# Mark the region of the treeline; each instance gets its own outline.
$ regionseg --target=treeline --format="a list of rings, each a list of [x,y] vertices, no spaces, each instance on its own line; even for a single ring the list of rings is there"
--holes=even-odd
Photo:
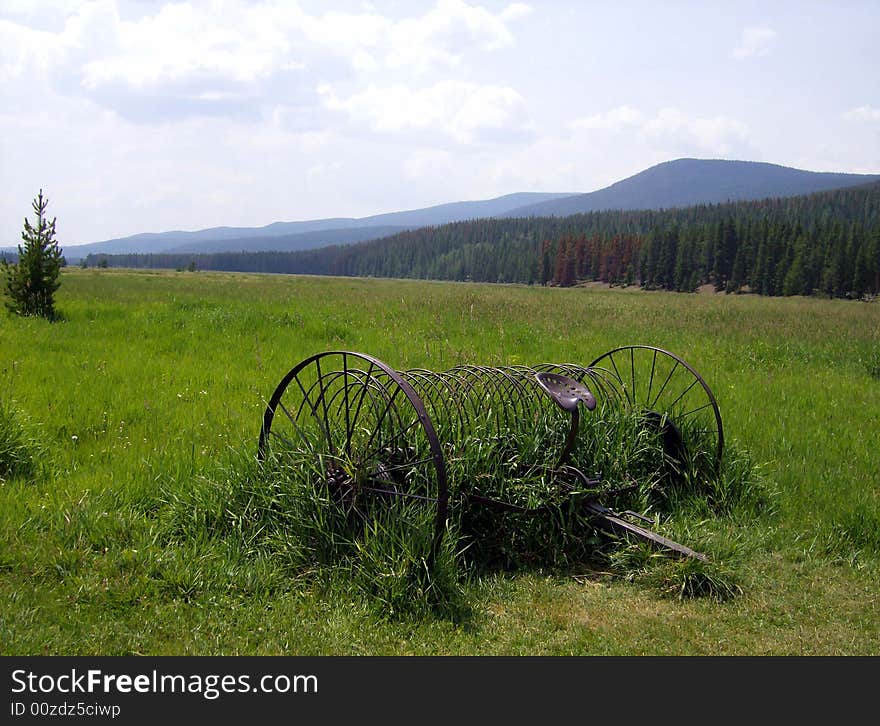
[[[823,295],[857,298],[880,293],[880,182],[866,186],[781,199],[697,206],[672,210],[595,212],[562,218],[480,219],[408,231],[378,240],[298,252],[225,253],[194,255],[135,255],[89,256],[87,265],[107,264],[117,267],[196,268],[235,271],[510,282],[566,286],[592,280],[615,284],[634,284],[649,288],[690,291],[706,283],[726,292],[752,291],[765,295]]]

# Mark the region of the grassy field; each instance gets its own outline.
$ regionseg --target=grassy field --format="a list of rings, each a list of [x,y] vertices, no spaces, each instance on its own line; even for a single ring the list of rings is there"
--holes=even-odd
[[[880,654],[880,305],[812,299],[646,293],[634,290],[529,288],[513,286],[227,274],[66,270],[57,301],[65,320],[55,324],[0,313],[0,456],[20,463],[0,472],[0,653],[18,654]],[[462,363],[589,362],[606,350],[629,343],[653,344],[679,353],[703,374],[719,399],[728,441],[758,465],[772,502],[764,511],[688,522],[687,543],[725,556],[736,571],[741,595],[721,603],[712,598],[678,599],[642,581],[599,571],[568,573],[538,571],[470,577],[462,583],[464,608],[455,615],[387,618],[374,605],[317,577],[298,577],[266,547],[250,547],[248,537],[214,536],[205,519],[212,506],[236,533],[235,486],[255,452],[265,400],[288,369],[311,353],[340,348],[371,353],[399,370],[418,366],[440,370]]]

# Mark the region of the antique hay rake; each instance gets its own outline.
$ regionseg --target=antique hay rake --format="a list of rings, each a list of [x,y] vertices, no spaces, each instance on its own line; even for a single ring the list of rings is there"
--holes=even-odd
[[[636,521],[652,521],[633,511],[618,512],[602,504],[601,477],[585,475],[578,454],[588,436],[601,435],[601,430],[583,425],[584,413],[599,420],[623,411],[636,416],[642,430],[656,438],[670,479],[697,462],[704,471],[718,472],[724,443],[721,415],[712,391],[697,371],[677,355],[653,346],[633,345],[613,349],[587,364],[550,364],[491,367],[463,365],[441,372],[418,369],[397,371],[371,355],[348,351],[326,351],[304,359],[283,377],[267,403],[260,432],[258,455],[261,463],[293,470],[324,492],[326,502],[343,514],[343,520],[363,529],[380,516],[421,532],[429,567],[444,537],[450,512],[457,508],[483,508],[527,516],[540,516],[560,502],[573,503],[600,528],[644,539],[674,556],[706,559],[703,555],[645,528]],[[506,471],[519,486],[503,481]],[[479,468],[484,461],[494,462],[488,471]]]

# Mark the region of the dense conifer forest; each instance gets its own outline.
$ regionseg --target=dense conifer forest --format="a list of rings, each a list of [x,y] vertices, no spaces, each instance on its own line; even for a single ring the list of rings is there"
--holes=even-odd
[[[880,290],[880,182],[867,185],[802,196],[651,211],[605,211],[562,217],[488,218],[420,228],[372,241],[295,252],[222,253],[197,255],[174,254],[89,256],[84,263],[93,266],[166,268],[503,282],[568,286],[588,281],[690,292],[710,283],[719,292],[753,292],[764,295],[815,295],[857,298],[876,296]]]

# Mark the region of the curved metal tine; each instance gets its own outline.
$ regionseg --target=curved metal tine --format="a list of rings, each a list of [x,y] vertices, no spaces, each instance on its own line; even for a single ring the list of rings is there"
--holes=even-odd
[[[450,390],[443,375],[421,369],[415,369],[410,371],[400,372],[402,376],[411,384],[423,401],[431,405],[433,414],[430,418],[436,429],[447,429],[444,438],[448,441],[456,440],[459,431],[464,431],[464,425],[461,412],[461,402]],[[455,428],[455,422],[450,419],[453,408],[458,421],[458,429]]]
[[[473,435],[476,431],[476,423],[479,418],[479,411],[474,402],[480,399],[480,391],[474,387],[476,382],[473,377],[464,366],[457,366],[443,372],[452,387],[452,395],[461,402],[461,409],[464,425],[462,432],[465,438]]]
[[[534,387],[526,382],[522,376],[517,372],[505,367],[500,367],[496,369],[506,382],[505,388],[508,399],[513,401],[513,408],[521,428],[522,422],[527,421],[533,407],[533,401],[535,394]],[[512,392],[516,392],[514,396]]]
[[[550,421],[558,420],[562,413],[557,407],[547,396],[535,377],[538,372],[535,368],[529,368],[525,370],[518,370],[517,375],[524,390],[523,400],[528,407],[527,419],[534,426],[542,422],[548,426]],[[570,416],[565,416],[566,420],[570,420]]]
[[[463,367],[467,369],[477,378],[480,391],[479,403],[483,412],[488,411],[494,420],[494,427],[493,434],[496,435],[502,431],[502,426],[500,409],[502,406],[501,399],[497,392],[497,387],[492,379],[492,375],[489,368],[478,365],[468,365]]]
[[[298,421],[302,415],[304,406],[308,403],[309,409],[314,419],[320,427],[321,421],[321,417],[316,403],[312,402],[311,396],[320,385],[321,395],[323,399],[323,392],[326,386],[331,384],[335,379],[343,374],[340,372],[335,372],[326,373],[327,379],[320,375],[310,385],[307,392],[298,374],[294,377],[303,396],[303,399],[300,404],[295,417]],[[323,433],[327,441],[331,453],[335,453],[332,438],[330,432],[325,410]]]
[[[366,390],[371,384],[372,377],[364,373],[359,369],[348,369],[346,365],[343,370],[333,370],[322,374],[310,387],[306,395],[310,397],[315,388],[320,384],[323,416],[323,431],[327,439],[330,452],[336,459],[336,442],[333,437],[340,427],[335,422],[331,432],[331,400],[335,401],[336,397],[342,392],[346,403],[345,422],[341,430],[344,432],[345,453],[350,456],[350,446],[353,433],[353,420],[358,418]],[[348,398],[349,380],[360,382],[363,388],[357,411],[353,418],[348,408],[350,402]],[[314,417],[320,421],[320,415],[316,407],[309,399],[310,409]],[[297,414],[297,418],[302,415],[303,401]],[[342,379],[342,388],[335,385]],[[331,389],[335,390],[328,397],[328,393]],[[364,375],[366,383],[359,378]]]
[[[480,393],[474,387],[475,382],[480,382],[473,377],[472,371],[468,371],[466,366],[458,366],[443,373],[453,382],[456,391],[462,402],[462,411],[465,425],[463,433],[468,436],[478,433],[476,423],[481,417],[481,411],[477,406]],[[463,395],[459,392],[463,390]]]
[[[344,371],[355,379],[361,382],[370,379],[373,371],[376,367],[372,361],[369,362],[369,366],[366,371],[360,368],[353,368],[349,367],[347,359],[349,354],[344,353]],[[350,420],[346,421],[346,441],[350,442],[351,436],[353,435],[355,423],[360,413],[367,387],[363,386],[353,413]],[[347,407],[354,403],[346,400]],[[350,455],[350,446],[346,453]]]
[[[492,401],[497,427],[497,435],[512,432],[514,428],[511,423],[513,411],[510,402],[508,382],[498,369],[490,367],[482,368],[486,383],[488,395]]]
[[[612,409],[620,410],[622,402],[625,398],[617,386],[600,373],[596,372],[591,372],[588,376],[596,391],[601,393],[605,405]]]
[[[310,440],[306,433],[293,417],[283,402],[283,396],[278,401],[278,405],[289,421],[297,435],[299,436],[311,452],[315,453],[315,446],[314,442]],[[269,436],[274,436],[286,444],[290,449],[294,451],[298,449],[296,445],[277,431],[278,425],[269,428]],[[275,416],[273,421],[279,418]]]
[[[520,364],[515,365],[503,367],[511,375],[517,378],[524,389],[530,392],[533,386],[535,374],[540,371],[536,368]],[[534,401],[529,400],[527,411],[527,415],[531,417],[535,416],[540,407],[535,404]]]
[[[505,397],[512,403],[512,410],[516,418],[516,428],[519,430],[529,423],[533,407],[533,392],[528,378],[523,376],[521,372],[509,366],[501,366],[496,369],[504,380]]]
[[[400,431],[403,427],[400,412],[394,404],[396,398],[402,389],[389,377],[385,373],[381,373],[373,378],[377,381],[376,390],[385,396],[385,404],[383,410],[375,424],[374,429],[369,439],[365,448],[369,451],[371,445],[375,439],[376,435],[380,434],[387,415],[390,410],[395,411],[388,425],[394,429],[394,414],[396,414],[397,422],[396,430]],[[394,392],[389,394],[387,386],[382,380],[384,377],[394,385]],[[418,415],[414,412],[416,424],[418,422]],[[415,424],[411,424],[407,429],[412,428]],[[380,451],[384,447],[380,446],[377,450]]]
[[[388,378],[395,387],[395,393],[389,394],[386,385],[379,384],[371,388],[370,396],[371,406],[376,410],[374,430],[366,445],[357,452],[359,466],[369,465],[375,459],[382,461],[382,454],[398,445],[401,450],[407,451],[407,443],[418,443],[408,434],[412,431],[419,432],[421,420],[414,409],[412,419],[401,415],[400,408],[395,402],[397,391],[401,390],[393,380]],[[435,463],[432,455],[427,457],[389,466],[383,465],[383,472],[418,470],[420,464]],[[432,481],[430,475],[421,479],[426,491],[431,491]],[[421,497],[437,502],[439,498]],[[434,471],[434,467],[428,467],[428,471]],[[418,451],[419,447],[413,446],[414,451]],[[388,411],[393,411],[389,417]],[[404,492],[398,492],[402,497]]]
[[[464,409],[464,403],[461,397],[461,392],[455,388],[457,380],[444,373],[436,373],[430,377],[433,389],[437,396],[438,417],[445,422],[450,434],[445,439],[447,444],[458,441],[467,433]]]
[[[436,429],[447,426],[447,422],[437,415],[440,409],[440,402],[444,399],[438,389],[438,382],[433,374],[423,369],[400,371],[400,375],[411,385],[427,408],[430,407],[429,416]]]
[[[498,404],[492,391],[487,389],[487,380],[479,366],[465,365],[457,368],[460,374],[469,378],[472,383],[470,387],[471,395],[469,399],[473,408],[474,416],[472,423],[472,433],[478,433],[477,426],[483,429],[490,421],[493,416],[496,420],[495,430],[485,432],[491,435],[497,435],[499,428],[497,424],[498,412]],[[486,406],[487,399],[491,401],[488,412]]]
[[[536,373],[539,372],[539,368],[518,364],[517,365],[505,366],[504,369],[519,377],[522,380],[531,381]]]
[[[368,390],[371,385],[378,385],[371,376],[367,376],[361,369],[347,369],[342,377],[343,383],[332,395],[327,402],[327,407],[338,419],[338,411],[334,410],[334,406],[342,406],[344,410],[344,446],[346,455],[351,457],[351,443],[363,406],[363,400]],[[358,407],[355,412],[351,412],[352,399],[357,397],[357,390],[353,395],[349,395],[349,391],[356,388],[360,391]],[[340,379],[336,378],[333,383]],[[342,399],[338,400],[341,395]]]
[[[496,422],[496,434],[511,430],[510,421],[510,413],[503,385],[497,369],[481,366],[474,366],[480,373],[483,380],[487,396],[491,403]]]
[[[461,385],[461,380],[456,376],[452,375],[447,372],[440,372],[435,375],[437,380],[442,382],[446,406],[453,405],[458,421],[458,431],[456,435],[455,441],[460,441],[459,437],[464,438],[469,434],[470,419],[467,415],[466,401],[466,397],[462,396]]]
[[[330,434],[329,425],[329,417],[325,395],[327,389],[326,387],[342,373],[334,371],[331,375],[333,375],[333,379],[326,384],[322,383],[320,401],[323,407],[324,419],[328,437],[328,442],[331,448],[331,453],[333,453],[333,445]],[[322,381],[323,377],[320,364],[321,358],[319,357],[314,360],[318,376],[318,380]]]
[[[516,417],[516,428],[522,429],[527,422],[534,406],[534,391],[532,385],[518,373],[500,366],[499,371],[507,383],[505,387],[509,392],[508,396],[513,403],[513,412]]]
[[[569,363],[553,364],[544,363],[539,366],[541,371],[557,373],[564,375],[584,383],[582,379],[586,371],[583,367]]]
[[[610,404],[619,405],[626,397],[619,379],[608,369],[601,367],[587,367],[570,365],[566,366],[573,371],[572,376],[589,387],[587,380],[594,384],[597,392],[601,392],[602,396]]]

